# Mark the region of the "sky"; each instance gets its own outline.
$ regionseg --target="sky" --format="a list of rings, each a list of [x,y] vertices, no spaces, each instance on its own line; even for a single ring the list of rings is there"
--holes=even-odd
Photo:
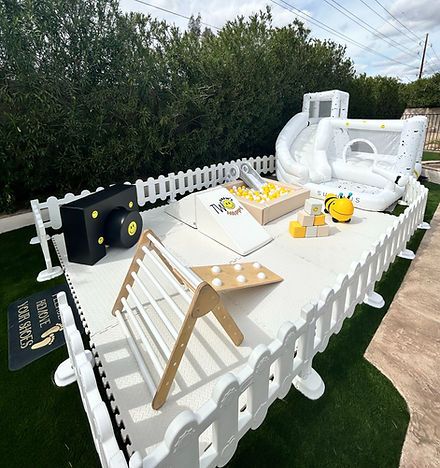
[[[219,28],[238,15],[248,16],[265,9],[268,4],[271,8],[274,26],[285,26],[296,17],[302,20],[311,31],[312,36],[322,39],[327,38],[347,46],[347,54],[353,61],[357,72],[364,72],[368,75],[383,75],[396,77],[405,82],[414,81],[418,76],[425,34],[429,33],[426,59],[423,76],[428,76],[440,71],[440,0],[272,0],[189,0],[185,1],[173,0],[119,0],[122,11],[136,11],[151,15],[186,29],[188,20],[141,3],[142,1],[171,11],[187,17],[200,13],[202,21]],[[337,36],[333,31],[326,31],[319,26],[327,26],[346,37]]]

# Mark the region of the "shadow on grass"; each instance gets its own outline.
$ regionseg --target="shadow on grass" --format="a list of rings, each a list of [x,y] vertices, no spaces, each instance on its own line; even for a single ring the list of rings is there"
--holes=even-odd
[[[264,423],[255,431],[249,431],[239,444],[238,449],[228,467],[268,466],[279,467],[397,467],[409,420],[409,414],[406,403],[390,381],[364,358],[365,351],[388,309],[410,265],[410,261],[397,258],[374,289],[384,297],[386,305],[381,311],[362,304],[357,307],[352,318],[347,320],[339,334],[331,338],[328,348],[316,357],[313,366],[322,377],[326,385],[325,395],[316,401],[309,400],[293,388],[284,400],[278,400],[270,408]],[[425,220],[431,219],[440,200],[440,186],[426,183],[430,191]],[[425,231],[417,231],[408,244],[408,249],[417,250]]]

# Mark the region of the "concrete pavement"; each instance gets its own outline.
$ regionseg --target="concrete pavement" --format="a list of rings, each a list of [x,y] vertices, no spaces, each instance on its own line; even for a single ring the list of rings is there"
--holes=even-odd
[[[400,466],[405,468],[440,467],[440,205],[431,221],[431,230],[427,231],[401,286],[364,356],[391,380],[408,404],[410,415],[410,421],[401,457]]]

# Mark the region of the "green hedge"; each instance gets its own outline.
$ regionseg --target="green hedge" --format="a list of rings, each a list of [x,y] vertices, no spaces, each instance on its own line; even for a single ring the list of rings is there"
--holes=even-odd
[[[408,84],[404,88],[404,99],[408,107],[440,107],[440,72],[431,77],[418,80]]]
[[[199,19],[193,20],[187,32],[140,14],[122,14],[116,0],[11,0],[0,5],[0,211],[10,211],[27,204],[29,199],[85,189],[120,181],[132,180],[241,157],[273,153],[276,136],[288,119],[301,109],[303,93],[337,88],[351,92],[351,117],[398,117],[403,109],[398,81],[387,78],[356,77],[353,65],[342,47],[332,42],[312,39],[302,23],[294,21],[287,27],[273,28],[269,9],[248,19],[240,18],[228,23],[215,35],[209,30],[201,31]]]
[[[350,98],[349,111],[350,117],[357,118],[371,118],[400,119],[405,107],[405,97],[403,91],[405,86],[393,78],[379,76],[373,77],[369,77],[363,74],[351,81],[348,90],[350,93]]]

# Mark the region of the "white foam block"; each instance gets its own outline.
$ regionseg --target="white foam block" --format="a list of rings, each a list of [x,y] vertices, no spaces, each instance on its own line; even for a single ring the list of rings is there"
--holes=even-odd
[[[196,192],[191,194],[187,195],[178,201],[171,203],[165,208],[165,212],[171,216],[194,228],[197,228],[196,211],[196,196],[200,194]],[[221,187],[214,187],[205,190],[201,193],[205,193],[209,191],[214,191]]]
[[[305,236],[306,238],[311,237],[317,237],[318,231],[316,226],[312,226],[310,227],[306,227],[306,234]]]
[[[316,216],[322,213],[322,204],[323,203],[318,200],[308,198],[305,202],[304,209],[307,214]]]
[[[297,216],[297,219],[300,224],[304,227],[314,226],[314,222],[315,216],[309,214],[304,211],[300,211]]]
[[[320,237],[324,237],[329,235],[330,233],[329,226],[326,224],[321,226],[316,226],[317,228],[317,236]]]

